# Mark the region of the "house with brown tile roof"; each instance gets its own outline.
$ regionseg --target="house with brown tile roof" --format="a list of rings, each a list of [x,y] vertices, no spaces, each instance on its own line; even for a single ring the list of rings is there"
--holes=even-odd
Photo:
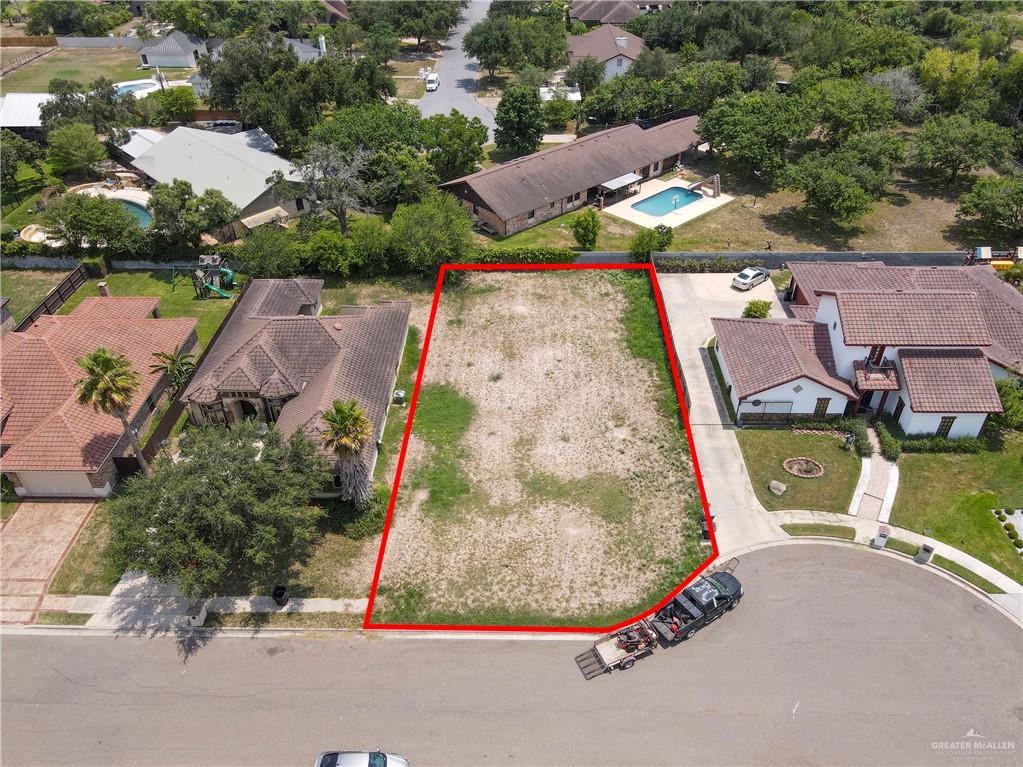
[[[346,306],[333,316],[320,316],[322,280],[289,279],[285,280],[253,280],[183,394],[193,423],[227,425],[250,418],[276,424],[285,438],[300,430],[318,444],[325,425],[321,415],[337,400],[357,400],[373,426],[374,438],[367,443],[359,457],[371,477],[407,333],[410,304],[402,301],[371,306]],[[337,471],[336,456],[327,454]]]
[[[792,280],[787,293],[793,319],[772,321],[778,328],[759,327],[762,320],[713,320],[718,336],[717,355],[740,421],[773,420],[797,415],[825,417],[840,414],[834,409],[812,404],[793,390],[797,375],[825,385],[815,363],[796,356],[787,334],[809,333],[795,329],[811,327],[824,335],[808,348],[829,376],[844,383],[848,414],[864,411],[891,416],[907,434],[935,434],[954,438],[979,435],[988,415],[1002,411],[994,381],[1019,374],[1023,353],[1023,298],[985,266],[911,268],[871,263],[791,263]]]
[[[682,156],[702,143],[696,132],[698,117],[690,116],[667,121],[656,126],[645,128],[633,123],[594,133],[579,139],[444,183],[439,187],[458,198],[478,223],[485,225],[499,235],[506,236],[580,208],[619,189],[670,170]]]
[[[627,73],[637,58],[646,48],[643,39],[612,24],[604,24],[582,35],[570,35],[566,41],[570,66],[585,58],[593,58],[604,67],[603,81],[608,81],[617,76]]]
[[[3,471],[21,496],[68,497],[106,497],[119,479],[116,460],[129,452],[129,440],[119,419],[78,404],[76,383],[83,375],[76,360],[102,346],[128,358],[140,376],[140,386],[129,409],[129,421],[136,433],[144,430],[168,385],[167,376],[150,371],[154,352],[172,352],[176,346],[187,352],[197,345],[195,318],[159,319],[156,298],[108,297],[87,298],[68,315],[43,316],[22,332],[7,333],[0,340],[0,452]]]

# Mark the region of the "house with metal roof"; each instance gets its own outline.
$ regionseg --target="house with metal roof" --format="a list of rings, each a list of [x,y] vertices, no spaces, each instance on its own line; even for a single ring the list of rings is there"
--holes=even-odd
[[[130,455],[129,438],[119,418],[78,404],[76,383],[82,373],[75,360],[101,347],[126,356],[140,377],[140,385],[130,405],[127,419],[133,431],[143,433],[167,388],[167,375],[152,370],[154,352],[191,351],[197,346],[196,318],[159,318],[157,297],[87,297],[68,315],[43,315],[24,331],[5,333],[0,340],[0,451],[3,471],[19,496],[64,497],[106,497],[119,480],[118,462]]]
[[[673,119],[647,129],[633,123],[609,129],[442,184],[440,188],[457,197],[479,225],[499,235],[509,235],[595,202],[600,204],[612,197],[618,197],[636,184],[670,170],[684,155],[702,142],[696,132],[697,116]]]
[[[321,415],[337,400],[356,400],[372,424],[374,436],[358,455],[368,477],[372,476],[407,333],[410,304],[404,301],[370,306],[346,306],[336,316],[319,316],[322,280],[309,279],[253,280],[183,394],[192,423],[226,425],[250,418],[276,424],[285,438],[300,430],[318,444],[325,424]],[[338,475],[337,455],[327,454]]]
[[[585,58],[593,58],[604,67],[604,82],[618,76],[627,73],[637,58],[647,48],[641,38],[619,27],[606,23],[582,35],[572,35],[568,37],[567,46],[570,66]]]
[[[883,264],[818,263],[790,263],[794,279],[788,294],[801,300],[789,306],[793,319],[770,320],[712,319],[717,336],[716,355],[739,423],[806,417],[825,418],[864,412],[889,415],[906,434],[928,434],[954,438],[978,436],[989,414],[1002,411],[995,380],[1021,374],[1020,355],[1023,345],[1023,297],[996,278],[989,267],[886,268]],[[1004,291],[988,281],[989,276],[1009,291]]]
[[[275,220],[286,220],[303,214],[307,209],[303,198],[281,200],[272,192],[267,180],[275,171],[281,171],[287,179],[299,180],[293,164],[274,153],[276,143],[260,128],[233,134],[179,127],[136,156],[131,164],[143,173],[151,182],[170,183],[176,179],[189,181],[198,196],[208,189],[217,189],[241,210],[240,223],[248,229]]]
[[[139,47],[138,52],[140,63],[144,66],[156,66],[172,68],[189,68],[198,66],[199,57],[208,54],[206,42],[194,35],[187,34],[179,30],[175,30],[166,36],[148,41]]]

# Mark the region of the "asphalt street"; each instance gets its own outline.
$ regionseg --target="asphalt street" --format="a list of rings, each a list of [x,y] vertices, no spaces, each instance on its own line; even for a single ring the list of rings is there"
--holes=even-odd
[[[444,43],[444,50],[435,70],[440,77],[441,83],[438,91],[427,93],[419,100],[418,105],[423,115],[447,114],[454,108],[471,118],[478,117],[490,130],[490,140],[493,140],[493,130],[495,126],[494,112],[476,101],[476,83],[480,73],[478,65],[462,52],[462,38],[471,26],[485,17],[490,4],[488,0],[470,2],[463,14],[463,20]]]
[[[736,572],[747,591],[740,607],[685,644],[653,653],[631,669],[584,682],[572,659],[588,645],[584,640],[554,641],[337,634],[244,638],[223,634],[186,651],[174,638],[10,634],[3,637],[2,761],[3,765],[218,765],[311,764],[317,753],[328,748],[387,749],[406,754],[414,765],[857,764],[1019,764],[1023,755],[1023,649],[1019,627],[972,593],[913,564],[862,549],[806,544],[769,548],[745,556]],[[975,743],[970,761],[941,744]]]

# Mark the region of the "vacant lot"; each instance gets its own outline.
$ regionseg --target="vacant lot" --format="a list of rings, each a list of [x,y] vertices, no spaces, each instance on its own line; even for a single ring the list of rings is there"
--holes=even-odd
[[[87,84],[100,77],[104,77],[114,82],[118,82],[149,77],[150,73],[138,69],[139,59],[137,50],[131,48],[93,49],[60,49],[29,63],[0,79],[0,92],[47,92],[50,80],[57,78],[73,80]],[[160,69],[171,80],[181,79],[193,73],[194,69]]]
[[[693,570],[704,555],[698,544],[700,507],[646,272],[471,273],[444,288],[435,324],[373,616],[379,622],[515,625],[605,625],[628,617],[651,605]]]
[[[31,269],[21,270],[10,268],[4,268],[0,280],[0,294],[11,299],[10,308],[16,323],[28,315],[67,274],[69,270],[60,269],[56,270]]]

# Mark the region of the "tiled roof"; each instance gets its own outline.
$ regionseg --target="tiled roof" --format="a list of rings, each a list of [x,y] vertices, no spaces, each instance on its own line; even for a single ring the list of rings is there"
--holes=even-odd
[[[865,360],[857,360],[852,363],[857,389],[862,392],[871,391],[896,391],[901,389],[897,370],[893,365],[879,366],[870,365]]]
[[[809,304],[816,306],[818,302],[815,290],[910,290],[917,289],[974,292],[977,296],[991,339],[991,345],[985,349],[989,359],[1004,368],[1023,370],[1023,295],[999,278],[990,266],[932,267],[890,267],[878,262],[790,262],[788,266],[797,285]]]
[[[857,394],[846,380],[837,375],[826,325],[795,320],[761,320],[713,318],[712,322],[717,338],[719,351],[723,354],[734,391],[741,400],[760,392],[805,377],[833,390],[850,399],[857,399]]]
[[[790,304],[788,308],[792,312],[793,318],[811,322],[815,321],[817,310],[817,305],[802,305]]]
[[[183,394],[186,401],[205,404],[218,400],[224,392],[239,391],[257,393],[263,398],[292,397],[282,407],[277,423],[284,437],[301,428],[317,442],[323,425],[321,414],[336,399],[357,399],[378,432],[384,420],[396,371],[403,349],[410,305],[404,302],[367,307],[343,307],[337,316],[297,315],[303,307],[317,303],[323,280],[254,280]],[[360,456],[369,469],[375,456],[376,444],[372,440]]]
[[[198,322],[189,318],[157,319],[146,318],[154,302],[150,299],[108,297],[89,299],[68,316],[43,316],[24,332],[5,334],[0,341],[0,381],[4,410],[10,410],[0,441],[9,447],[3,458],[3,468],[12,471],[44,470],[91,471],[100,467],[124,432],[119,419],[77,404],[75,383],[83,375],[75,360],[102,346],[127,357],[140,375],[140,388],[129,409],[132,418],[163,377],[150,371],[153,351],[171,351],[177,346],[185,344]]]
[[[845,343],[850,346],[884,345],[889,346],[988,346],[992,341],[975,292],[959,292],[911,290],[877,291],[839,290],[835,292]]]
[[[899,354],[912,410],[916,412],[965,413],[993,413],[1002,411],[1000,400],[992,378],[985,354],[979,349],[903,349]]]

